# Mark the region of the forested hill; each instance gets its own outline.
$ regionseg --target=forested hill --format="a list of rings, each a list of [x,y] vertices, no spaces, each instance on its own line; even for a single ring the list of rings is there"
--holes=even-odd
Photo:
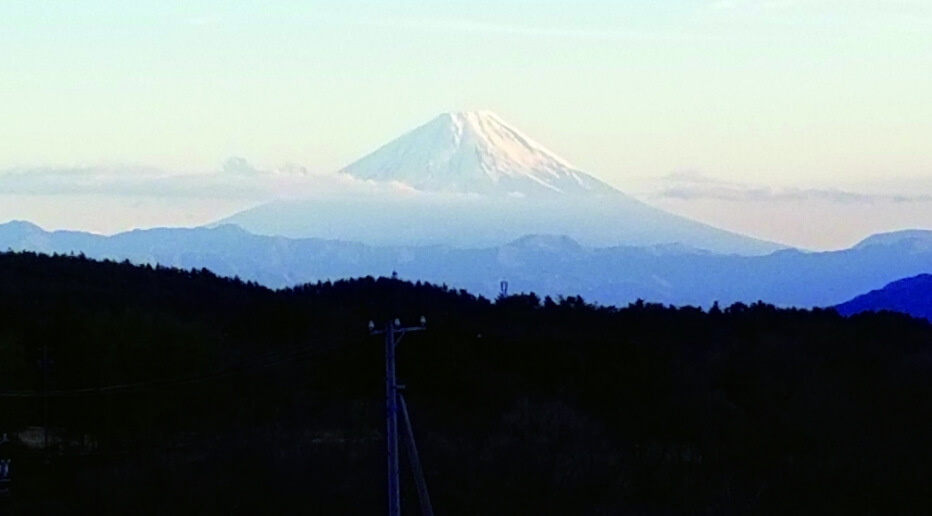
[[[211,274],[66,257],[0,253],[0,431],[11,435],[0,456],[12,459],[13,495],[0,503],[18,514],[168,514],[366,514],[384,511],[382,342],[368,335],[367,321],[428,319],[428,331],[406,336],[399,348],[398,365],[436,514],[929,514],[932,470],[932,323],[889,313],[842,317],[832,310],[780,310],[761,304],[706,311],[638,303],[624,308],[595,307],[578,298],[542,300],[532,295],[489,300],[446,288],[388,279],[363,278],[276,291]],[[416,500],[410,476],[402,476],[406,508],[415,510]],[[47,416],[51,446],[43,450],[40,435]],[[48,384],[40,366],[48,357]]]
[[[908,314],[918,318],[925,318],[932,322],[932,274],[923,274],[890,283],[883,288],[869,292],[837,306],[836,310],[843,314],[852,314],[870,311],[877,311],[888,310]]]

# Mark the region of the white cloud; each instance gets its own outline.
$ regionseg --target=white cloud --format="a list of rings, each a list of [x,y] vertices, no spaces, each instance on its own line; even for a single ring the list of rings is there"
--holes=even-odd
[[[445,33],[456,33],[496,35],[520,37],[587,40],[664,41],[725,40],[725,36],[702,33],[687,33],[680,31],[607,30],[549,26],[534,26],[522,24],[500,23],[455,19],[437,18],[382,18],[342,20],[349,23],[373,27]]]
[[[241,158],[229,158],[218,171],[190,174],[177,174],[156,169],[124,166],[107,167],[101,166],[17,168],[0,171],[0,195],[34,195],[57,196],[80,195],[136,196],[186,199],[233,199],[261,201],[273,198],[345,193],[350,194],[373,190],[375,185],[341,174],[310,174],[305,167],[290,164],[273,170],[258,169]]]
[[[723,180],[694,171],[672,173],[643,186],[639,198],[662,209],[722,228],[797,247],[815,250],[844,249],[873,234],[897,230],[923,228],[932,230],[932,185],[928,178],[898,183],[887,181],[846,185],[842,188],[775,187]]]
[[[870,193],[832,189],[787,187],[779,188],[722,181],[696,171],[684,171],[672,173],[662,178],[660,187],[647,195],[648,198],[657,199],[699,200],[708,199],[742,202],[746,201],[763,202],[790,201],[804,201],[808,200],[850,204],[855,203],[890,203],[925,202],[932,203],[932,194],[922,193],[912,190],[908,193]]]
[[[200,27],[222,24],[227,17],[219,14],[206,14],[208,15],[197,16],[184,19],[182,23],[193,26]]]
[[[816,10],[831,9],[835,12],[842,13],[867,12],[888,15],[924,18],[932,17],[932,5],[926,0],[715,0],[708,4],[708,9],[715,11],[764,11]]]
[[[401,185],[386,185],[360,180],[346,174],[309,172],[304,166],[288,164],[272,169],[255,167],[243,159],[232,158],[213,171],[190,174],[172,173],[157,169],[127,166],[81,166],[37,167],[0,170],[0,222],[11,220],[28,220],[48,228],[80,230],[109,234],[139,228],[165,226],[194,226],[210,223],[275,199],[317,198],[336,199],[365,199],[408,198],[422,194]],[[448,202],[448,197],[437,196],[436,202]]]
[[[258,203],[279,199],[385,196],[406,197],[425,194],[401,183],[382,183],[359,179],[344,173],[315,173],[300,165],[289,163],[272,169],[256,167],[241,157],[231,157],[223,162],[218,170],[199,173],[177,174],[153,168],[126,166],[91,166],[19,168],[0,170],[0,196],[43,196],[47,197],[94,196],[164,199],[174,202],[219,201],[232,201]],[[463,194],[430,194],[442,201],[451,196],[468,200],[472,196]]]

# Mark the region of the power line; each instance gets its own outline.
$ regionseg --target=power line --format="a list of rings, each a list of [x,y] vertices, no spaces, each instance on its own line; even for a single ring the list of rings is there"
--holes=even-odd
[[[246,357],[224,365],[208,373],[184,377],[164,378],[105,386],[60,390],[15,390],[0,392],[0,398],[75,397],[89,396],[151,388],[166,388],[224,378],[258,369],[272,367],[336,351],[344,347],[345,341],[340,344],[323,349],[317,349],[313,346],[306,345],[293,347],[287,350],[278,350],[250,357]]]
[[[234,375],[277,366],[319,356],[346,348],[347,339],[321,350],[309,345],[295,346],[239,359],[207,374],[188,377],[158,379],[149,381],[111,385],[103,387],[53,391],[24,391],[0,393],[0,398],[35,398],[49,396],[69,396],[74,397],[123,392],[150,387],[171,387],[230,377]],[[193,446],[197,446],[220,442],[231,436],[212,436],[198,440],[155,444],[138,447],[88,451],[57,451],[56,456],[107,456],[143,453],[154,451],[171,451]],[[19,450],[19,453],[36,454],[47,454],[48,442],[42,450]],[[363,345],[366,340],[361,340],[356,342]]]

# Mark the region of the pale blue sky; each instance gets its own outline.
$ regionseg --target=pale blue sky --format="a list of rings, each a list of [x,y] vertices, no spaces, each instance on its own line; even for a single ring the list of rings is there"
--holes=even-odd
[[[626,176],[648,176],[695,168],[724,178],[781,181],[929,174],[932,145],[932,4],[924,0],[780,0],[586,1],[325,1],[261,2],[197,1],[5,0],[0,7],[0,116],[0,166],[105,161],[200,169],[213,167],[232,154],[271,166],[289,160],[317,169],[333,169],[442,111],[487,107],[594,174],[623,185]]]
[[[3,0],[0,4],[0,170],[14,166],[127,163],[188,171],[211,170],[232,154],[269,168],[291,161],[316,171],[331,172],[443,111],[489,108],[583,169],[625,190],[642,188],[644,180],[694,170],[721,180],[778,187],[838,187],[898,177],[907,188],[932,176],[932,3],[927,0],[871,0],[467,1],[201,1]]]

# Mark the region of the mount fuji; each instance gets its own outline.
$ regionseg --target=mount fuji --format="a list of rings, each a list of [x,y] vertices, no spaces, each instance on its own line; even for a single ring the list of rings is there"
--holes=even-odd
[[[379,189],[376,193],[332,195],[293,200],[277,200],[236,214],[215,224],[235,224],[253,233],[301,238],[309,237],[357,241],[374,245],[447,245],[473,247],[500,245],[530,234],[566,235],[586,246],[603,247],[619,245],[684,247],[726,254],[759,255],[779,250],[784,246],[719,229],[654,208],[627,195],[591,175],[584,172],[489,111],[445,113],[386,144],[339,171],[339,175],[352,182]]]
[[[613,188],[579,169],[488,111],[445,113],[344,168],[341,172],[359,179],[381,182],[394,181],[422,191],[522,196],[611,193]]]

